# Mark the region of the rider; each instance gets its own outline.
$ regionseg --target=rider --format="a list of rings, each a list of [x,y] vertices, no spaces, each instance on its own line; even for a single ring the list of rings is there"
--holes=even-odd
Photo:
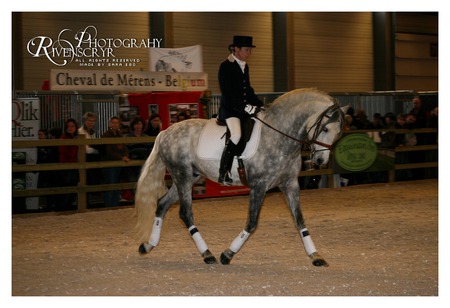
[[[241,139],[241,121],[246,117],[246,113],[253,114],[258,111],[263,104],[261,100],[259,100],[250,84],[249,73],[249,68],[245,61],[250,57],[252,49],[255,47],[252,42],[253,38],[250,36],[233,36],[233,43],[228,46],[230,53],[228,57],[220,66],[218,75],[219,83],[222,95],[218,117],[221,122],[225,121],[230,133],[230,137],[226,145],[221,158],[218,182],[225,185],[231,185],[232,181],[230,173],[239,140]]]

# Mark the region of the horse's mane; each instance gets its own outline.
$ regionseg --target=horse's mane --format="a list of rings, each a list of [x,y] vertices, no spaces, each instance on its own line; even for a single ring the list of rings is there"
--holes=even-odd
[[[273,117],[277,118],[281,116],[290,117],[290,116],[297,117],[301,114],[305,117],[309,114],[317,112],[324,109],[324,105],[328,105],[333,102],[333,98],[326,93],[315,88],[305,88],[301,89],[293,90],[282,95],[275,100],[267,109],[266,114],[269,118]]]
[[[266,110],[266,121],[274,123],[280,127],[292,125],[295,122],[303,124],[307,117],[324,109],[324,105],[330,105],[333,100],[328,94],[315,88],[303,88],[299,89],[293,90],[278,97]]]
[[[284,94],[279,97],[271,104],[270,108],[277,108],[278,105],[285,104],[300,104],[303,102],[309,102],[313,101],[318,102],[318,101],[329,102],[333,100],[326,92],[319,90],[315,88],[302,88],[300,89],[293,90]]]

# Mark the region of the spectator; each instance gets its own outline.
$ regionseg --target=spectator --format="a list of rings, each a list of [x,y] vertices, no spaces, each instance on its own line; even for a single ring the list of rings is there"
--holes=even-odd
[[[149,156],[151,149],[150,143],[135,143],[133,144],[127,144],[129,154],[129,158],[135,160],[145,160]],[[138,115],[137,117],[133,118],[130,124],[130,133],[125,135],[125,137],[150,137],[143,132],[144,124],[144,119]],[[134,167],[126,167],[125,178],[127,182],[137,182],[140,172],[141,168],[139,165]],[[122,198],[126,200],[134,200],[134,192],[131,190],[123,190],[122,193]]]
[[[368,126],[369,129],[379,129],[383,128],[384,124],[383,120],[380,113],[376,113],[373,115],[373,119],[372,122],[369,123]]]
[[[367,129],[376,129],[378,130],[383,128],[383,122],[380,114],[379,113],[375,113],[373,116],[373,121],[367,125]],[[373,131],[375,132],[368,132],[368,134],[378,146],[379,145],[381,144],[381,132],[377,131]]]
[[[384,128],[391,129],[395,129],[396,121],[396,117],[394,113],[390,112],[389,112],[385,114],[384,121]]]
[[[423,145],[425,144],[425,135],[420,133],[417,135],[413,132],[405,134],[404,146],[408,146]],[[419,125],[423,125],[417,122],[417,118],[415,114],[410,113],[406,115],[406,123],[405,125],[407,129],[416,129],[420,128]],[[409,163],[419,163],[424,162],[425,157],[423,151],[413,151],[407,153],[409,157]],[[423,179],[424,170],[421,167],[416,169],[412,170],[413,174],[412,179],[416,180]]]
[[[157,113],[152,113],[147,123],[147,125],[144,133],[148,135],[149,136],[157,136],[161,130],[161,118],[159,114]]]
[[[415,116],[415,127],[418,128],[425,128],[427,124],[428,116],[427,112],[423,106],[422,102],[420,98],[420,97],[417,96],[413,98],[413,107],[410,111],[409,113]]]
[[[129,154],[130,159],[134,159],[145,160],[149,156],[151,147],[149,143],[138,143],[134,144],[128,144],[127,146]],[[138,116],[131,121],[130,126],[130,132],[124,136],[129,137],[148,137],[150,136],[143,132],[144,125],[144,121],[142,117]]]
[[[396,180],[398,181],[411,180],[413,177],[412,170],[407,169],[405,170],[396,170]],[[397,152],[395,158],[395,164],[406,164],[410,162],[410,156],[408,152]],[[396,129],[408,129],[406,119],[407,115],[403,114],[397,115],[397,120],[395,126]],[[401,147],[405,146],[407,142],[406,141],[408,134],[400,133],[396,133],[396,146]]]
[[[406,146],[415,146],[417,143],[417,138],[415,134],[413,133],[406,133],[405,136],[403,143]],[[416,125],[416,119],[415,115],[411,114],[407,114],[406,117],[405,128],[408,129],[413,129],[417,128]]]
[[[42,128],[43,129],[39,129],[38,132],[38,139],[43,140],[43,139],[47,139],[48,134],[47,130]]]
[[[95,125],[97,117],[95,113],[91,112],[86,112],[83,116],[83,126],[78,129],[78,134],[82,135],[81,134],[85,135],[86,140],[87,139],[95,139]],[[86,145],[86,161],[90,162],[95,161],[99,161],[100,159],[99,151],[96,148],[89,145]]]
[[[123,135],[128,134],[130,131],[130,126],[128,125],[131,118],[131,113],[128,111],[123,111],[125,112],[120,112],[118,118],[119,116],[120,122],[120,126],[119,128],[122,134]]]
[[[96,114],[92,112],[86,112],[83,116],[83,124],[78,130],[78,135],[85,135],[85,139],[95,139],[95,126],[97,118]],[[101,176],[102,172],[98,169],[86,169],[86,185],[97,185],[101,184]],[[86,145],[86,162],[93,162],[100,161],[100,154],[98,148],[94,146]],[[101,193],[90,192],[92,193],[87,193],[87,197],[88,203],[93,203],[96,196],[100,196],[98,197],[101,198]]]
[[[381,139],[381,147],[386,148],[395,148],[396,144],[396,135],[394,131],[385,131],[387,132],[382,132]],[[385,123],[383,127],[383,128],[391,130],[395,129],[396,125],[396,119],[395,115],[391,112],[389,112],[385,114]]]
[[[402,114],[401,114],[397,116],[397,120],[395,124],[395,129],[407,129],[406,124],[406,115]],[[398,133],[397,135],[396,133],[396,138],[395,145],[398,146],[404,146],[405,134]]]
[[[357,129],[367,129],[368,125],[369,127],[370,122],[367,118],[367,116],[365,110],[361,109],[357,109],[354,118],[353,125],[357,127]]]
[[[351,130],[356,130],[357,128],[356,126],[352,125],[353,121],[353,117],[349,114],[346,114],[344,120],[345,118],[344,130],[348,131]]]
[[[107,161],[121,161],[128,162],[129,160],[128,151],[127,147],[123,144],[106,144],[104,153],[102,156],[102,160]],[[119,128],[121,124],[120,118],[114,115],[109,122],[109,129],[100,137],[105,138],[120,138],[123,136]],[[109,168],[103,168],[103,179],[105,184],[113,184],[120,183],[121,167],[111,167]],[[119,205],[120,197],[120,190],[109,190],[104,192],[104,201],[106,207],[117,206]]]
[[[417,119],[415,115],[411,113],[410,113],[406,115],[405,122],[405,128],[409,129],[413,129],[418,128],[417,123]]]
[[[398,129],[406,129],[406,125],[405,127],[406,121],[406,115],[404,114],[398,114],[396,118],[395,128]]]
[[[181,112],[179,112],[177,116],[177,122],[180,122],[185,120],[190,119],[190,117],[188,113],[183,111]]]
[[[429,117],[427,126],[430,128],[438,128],[438,107],[435,107],[430,113],[430,117]]]
[[[427,123],[427,127],[430,128],[438,129],[438,107],[436,107],[430,112],[430,116]],[[433,133],[424,134],[426,135],[426,144],[434,144],[438,143],[438,134],[433,132]]]
[[[51,128],[48,132],[48,138],[51,139],[60,139],[60,138],[62,134],[62,129],[60,128]]]
[[[59,163],[76,163],[78,160],[78,145],[70,145],[68,146],[59,146]],[[72,170],[63,170],[59,172],[58,181],[60,187],[77,186],[79,179],[79,174],[78,170]],[[62,195],[59,195],[55,210],[76,210],[76,203],[75,205],[76,198],[76,194],[66,194]],[[75,119],[69,119],[65,121],[63,133],[60,139],[76,139],[78,135],[78,125]]]
[[[353,107],[349,106],[348,110],[347,110],[346,114],[351,116],[353,120],[355,116],[355,111]]]

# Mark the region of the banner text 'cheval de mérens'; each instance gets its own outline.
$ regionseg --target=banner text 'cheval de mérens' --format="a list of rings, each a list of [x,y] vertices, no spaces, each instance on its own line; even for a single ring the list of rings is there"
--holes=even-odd
[[[199,72],[154,72],[132,71],[82,70],[58,69],[52,69],[50,73],[50,89],[58,91],[63,90],[86,91],[92,90],[97,91],[105,90],[106,91],[127,91],[132,92],[147,91],[203,91],[208,89],[208,77],[207,73]]]

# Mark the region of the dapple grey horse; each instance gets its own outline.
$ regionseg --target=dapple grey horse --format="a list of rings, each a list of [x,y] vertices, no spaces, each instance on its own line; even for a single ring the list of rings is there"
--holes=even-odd
[[[278,97],[265,112],[259,143],[255,154],[244,161],[246,169],[247,183],[250,188],[248,220],[246,226],[221,255],[220,260],[222,264],[229,264],[234,255],[238,252],[257,227],[258,218],[267,190],[277,187],[283,192],[306,251],[315,266],[328,266],[327,262],[318,253],[307,228],[301,211],[299,195],[300,191],[298,179],[302,163],[301,154],[303,146],[309,146],[313,162],[318,166],[328,162],[331,147],[341,135],[343,129],[344,117],[347,107],[341,107],[328,95],[315,89],[297,89]],[[205,263],[218,263],[194,223],[192,207],[192,186],[202,175],[214,181],[218,180],[220,156],[215,160],[203,160],[199,158],[196,151],[200,134],[208,119],[191,119],[172,125],[157,136],[153,150],[143,167],[137,186],[135,205],[138,219],[137,226],[144,240],[138,250],[140,254],[147,254],[159,243],[163,221],[168,210],[175,202],[180,201],[179,216],[188,229]],[[166,169],[170,174],[174,182],[168,191],[164,180]],[[234,178],[235,185],[242,185],[240,181]]]

